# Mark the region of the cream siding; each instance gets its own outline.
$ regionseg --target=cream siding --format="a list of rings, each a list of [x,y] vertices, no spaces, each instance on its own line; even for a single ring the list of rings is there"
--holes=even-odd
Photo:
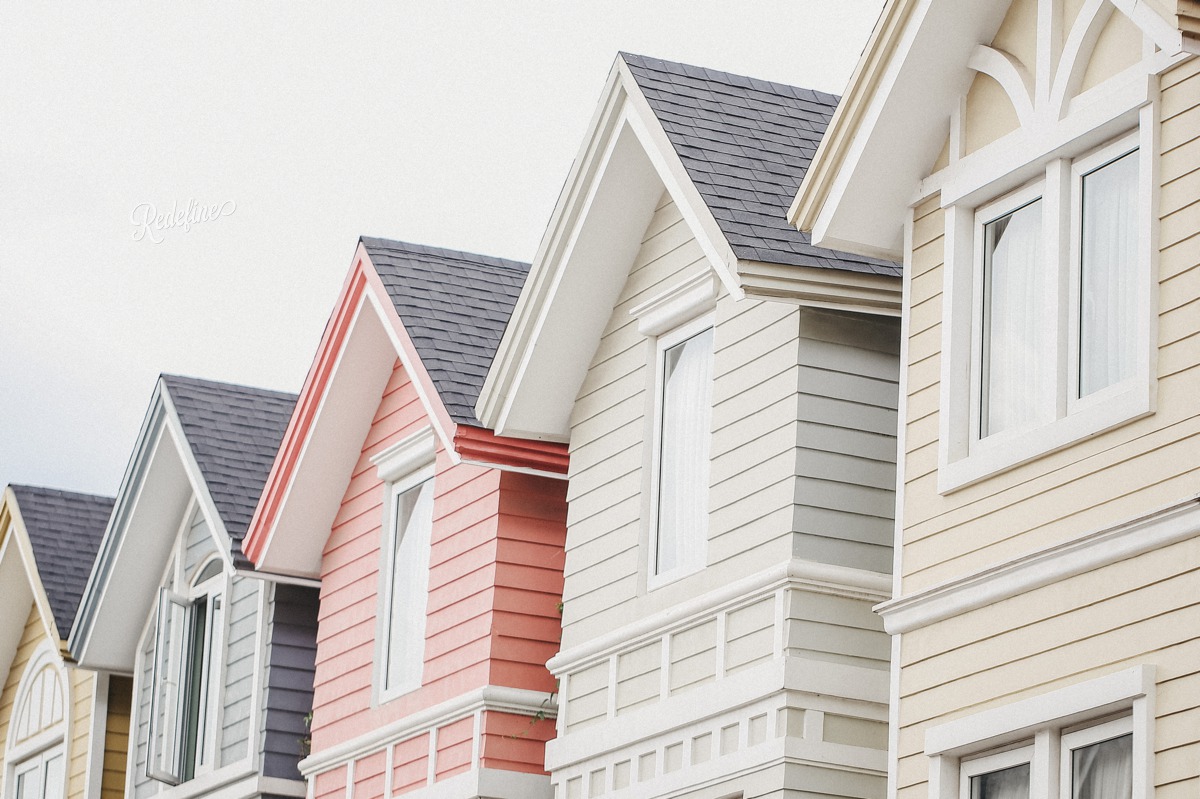
[[[31,603],[26,618],[26,623],[6,680],[0,691],[0,781],[7,770],[6,749],[19,686],[26,666],[32,658],[38,646],[46,637],[40,615],[36,606]]]

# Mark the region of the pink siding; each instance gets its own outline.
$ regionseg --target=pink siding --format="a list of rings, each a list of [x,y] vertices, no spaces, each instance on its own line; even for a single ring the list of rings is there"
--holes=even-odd
[[[316,775],[314,786],[314,799],[338,799],[345,796],[346,792],[347,768],[343,765]]]
[[[556,687],[544,664],[558,649],[566,509],[564,481],[452,462],[438,444],[423,687],[378,707],[371,707],[378,599],[383,489],[369,458],[429,423],[424,408],[401,364],[397,361],[363,445],[324,550],[312,727],[313,754],[485,685],[502,685],[550,692]],[[485,722],[484,745],[493,767],[542,773],[543,746],[554,725],[501,713],[495,720]],[[436,778],[443,779],[471,768],[473,719],[467,718],[438,728]],[[424,786],[428,772],[429,737],[425,733],[394,746],[392,788],[398,793]],[[382,751],[358,760],[355,769],[356,799],[374,799],[382,794],[385,768]],[[316,787],[332,785],[326,775],[319,775]]]
[[[482,754],[482,767],[529,773],[544,774],[544,752],[545,742],[552,739],[556,733],[553,719],[534,719],[529,717],[505,713],[486,712],[483,719]]]

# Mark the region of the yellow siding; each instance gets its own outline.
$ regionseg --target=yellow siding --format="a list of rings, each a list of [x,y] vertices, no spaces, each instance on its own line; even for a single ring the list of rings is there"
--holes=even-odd
[[[916,209],[913,242],[906,434],[903,585],[905,595],[1154,511],[1196,494],[1200,481],[1200,258],[1200,59],[1194,59],[1162,77],[1162,99],[1157,413],[942,497],[936,489],[944,221],[935,197]],[[1096,570],[905,634],[902,640],[898,799],[926,799],[928,760],[923,753],[924,735],[930,724],[1066,686],[1137,663],[1155,663],[1158,681],[1155,778],[1159,799],[1196,795],[1200,778],[1200,540],[1191,540]]]
[[[4,750],[8,737],[10,723],[13,716],[17,690],[22,676],[37,647],[46,638],[43,626],[36,606],[31,603],[23,634],[5,684],[0,695],[0,775],[5,772]]]
[[[70,686],[71,711],[70,716],[70,743],[68,748],[67,799],[84,799],[87,787],[87,770],[90,748],[90,736],[94,695],[95,675],[91,672],[80,669],[70,669],[67,673]]]
[[[101,799],[123,799],[125,792],[125,775],[127,759],[132,700],[132,679],[114,676],[109,679],[105,744],[101,790]]]

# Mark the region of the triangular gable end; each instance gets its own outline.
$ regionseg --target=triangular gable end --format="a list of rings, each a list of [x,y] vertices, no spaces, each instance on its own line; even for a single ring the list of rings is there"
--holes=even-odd
[[[39,579],[32,549],[12,488],[6,487],[0,497],[0,597],[3,597],[4,607],[0,609],[0,686],[5,684],[28,617],[28,605],[34,605],[43,624],[46,637],[58,643],[60,639],[47,594]]]
[[[794,105],[819,99],[813,92],[622,53],[611,70],[589,130],[573,166],[475,409],[482,422],[502,435],[566,442],[568,416],[597,344],[660,198],[666,193],[675,204],[724,290],[737,300],[746,295],[895,315],[899,306],[899,270],[893,265],[855,258],[851,270],[833,253],[810,247],[807,237],[783,230],[785,196],[779,199],[777,224],[759,210],[770,191],[755,193],[751,183],[739,184],[737,173],[754,160],[735,152],[746,133],[720,119],[728,111],[704,89],[705,81],[725,87],[737,84],[753,102],[755,92],[776,92]],[[767,152],[799,174],[811,150],[791,146],[792,152]],[[707,133],[688,140],[688,107]]]
[[[903,220],[910,205],[941,190],[944,203],[962,200],[969,191],[994,196],[1031,177],[1021,167],[1087,136],[1100,140],[1136,116],[1136,108],[1147,101],[1146,84],[1132,70],[1121,90],[1081,95],[1091,57],[1103,39],[1107,24],[1118,14],[1141,31],[1152,50],[1139,63],[1151,73],[1167,68],[1191,49],[1181,31],[1145,0],[1079,0],[1069,20],[1062,0],[1016,0],[1007,4],[988,0],[889,0],[789,211],[789,220],[801,230],[811,231],[816,244],[895,260],[903,254]],[[937,181],[925,180],[931,169],[969,153],[973,146],[966,122],[970,95],[981,80],[1021,133],[1019,142],[994,143],[970,168],[940,170]],[[1024,25],[1038,32],[1023,43],[996,40],[1014,9],[1031,18]]]

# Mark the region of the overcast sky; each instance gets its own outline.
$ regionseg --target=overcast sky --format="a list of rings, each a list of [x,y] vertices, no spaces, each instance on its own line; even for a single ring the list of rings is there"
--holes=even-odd
[[[618,49],[834,92],[842,93],[883,0],[642,0],[579,2],[430,2],[301,4],[0,4],[0,485],[15,482],[115,494],[159,372],[178,373],[293,391],[300,388],[360,235],[375,235],[526,260],[532,259]],[[146,230],[146,219],[195,203],[193,217],[213,216],[187,229]]]

